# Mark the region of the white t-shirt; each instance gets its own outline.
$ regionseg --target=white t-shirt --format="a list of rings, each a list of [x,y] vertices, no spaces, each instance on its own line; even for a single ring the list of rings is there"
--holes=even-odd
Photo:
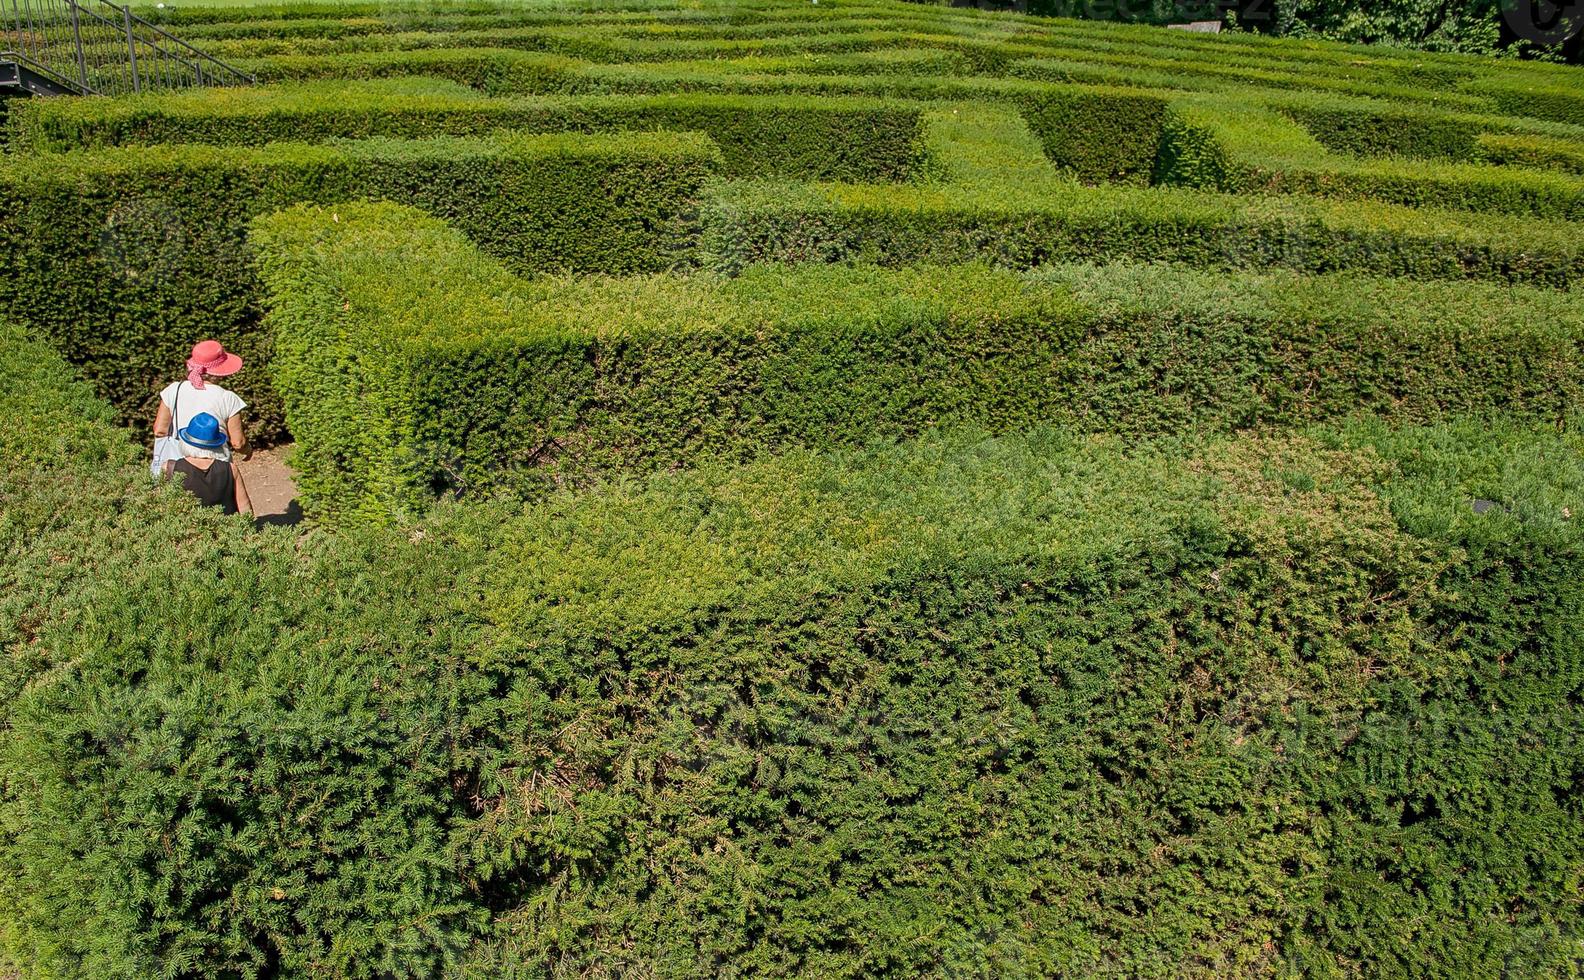
[[[174,435],[197,415],[207,412],[221,422],[221,433],[225,432],[225,422],[246,407],[246,403],[234,393],[211,381],[206,381],[203,390],[195,389],[189,381],[184,380],[167,385],[160,393],[161,400],[173,414],[174,426],[171,434]],[[214,451],[216,458],[227,461],[232,457],[228,445]]]

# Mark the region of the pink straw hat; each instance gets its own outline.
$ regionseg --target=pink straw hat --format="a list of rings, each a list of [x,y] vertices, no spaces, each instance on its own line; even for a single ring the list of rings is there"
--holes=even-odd
[[[209,376],[222,377],[233,374],[240,370],[243,364],[242,359],[236,355],[226,351],[218,341],[208,340],[197,343],[185,365],[192,371],[199,371]]]

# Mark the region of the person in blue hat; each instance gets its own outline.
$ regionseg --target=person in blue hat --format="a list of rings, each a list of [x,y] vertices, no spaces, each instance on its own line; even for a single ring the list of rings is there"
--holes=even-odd
[[[228,514],[251,514],[251,504],[240,473],[235,471],[226,453],[228,434],[215,416],[207,412],[200,412],[191,418],[187,425],[177,430],[177,438],[184,458],[164,462],[164,471],[167,476],[180,476],[185,489],[194,494],[205,506],[219,506]]]

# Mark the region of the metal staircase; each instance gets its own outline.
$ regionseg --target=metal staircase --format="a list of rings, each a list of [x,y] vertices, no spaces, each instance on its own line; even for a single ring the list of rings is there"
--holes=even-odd
[[[193,87],[253,84],[254,77],[203,52],[109,0],[0,0],[0,95],[115,95]]]

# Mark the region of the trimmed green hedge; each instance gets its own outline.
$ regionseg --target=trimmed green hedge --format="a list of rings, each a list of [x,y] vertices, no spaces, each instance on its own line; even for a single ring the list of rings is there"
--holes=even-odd
[[[217,47],[217,54],[224,54],[264,78],[368,78],[414,74],[452,78],[491,93],[581,92],[594,86],[603,66],[540,50],[543,33],[530,30],[491,30],[487,32],[431,33],[313,44],[237,40]],[[834,54],[766,54],[696,62],[663,62],[655,70],[669,71],[682,63],[753,73],[787,70],[791,73],[882,74],[904,78],[915,76],[954,76],[973,73],[972,61],[954,51],[923,46],[909,36],[896,42],[908,45]]]
[[[643,471],[714,458],[744,458],[785,444],[851,445],[879,433],[908,434],[950,421],[977,420],[1001,428],[1038,418],[1028,391],[1052,387],[1050,355],[1064,333],[1059,297],[1026,292],[1015,277],[982,269],[893,272],[817,267],[759,270],[739,278],[521,281],[489,262],[446,225],[408,210],[374,205],[340,211],[340,223],[321,210],[303,209],[259,220],[253,233],[269,298],[277,377],[298,443],[304,500],[319,511],[379,518],[422,507],[436,489],[476,496],[505,481],[528,487],[612,471]]]
[[[388,17],[381,17],[372,12],[359,16],[339,4],[316,15],[280,19],[268,11],[251,10],[256,16],[243,20],[222,20],[207,22],[166,17],[166,8],[136,10],[137,15],[154,23],[179,23],[176,33],[184,39],[198,42],[203,51],[211,51],[228,40],[263,39],[285,42],[355,38],[374,38],[396,32],[401,28]],[[232,10],[233,17],[246,12]]]
[[[1575,785],[1584,773],[1584,561],[1577,518],[1584,496],[1579,440],[1481,425],[1401,432],[1377,429],[1181,445],[1039,433],[1004,440],[940,439],[829,460],[798,453],[741,470],[678,475],[527,509],[485,503],[387,533],[264,534],[149,487],[145,475],[85,461],[64,472],[1,468],[0,592],[0,946],[29,975],[102,978],[273,973],[362,978],[617,972],[637,961],[655,976],[1154,973],[1163,962],[1221,973],[1406,976],[1566,973],[1581,925],[1574,879],[1584,851]],[[0,346],[0,390],[11,390],[22,347]],[[0,421],[31,433],[39,401]]]
[[[791,70],[785,58],[773,59],[701,60],[651,64],[590,65],[580,73],[595,90],[619,93],[707,92],[765,96],[786,95],[858,96],[929,101],[979,101],[997,105],[1037,106],[1047,99],[1104,99],[1151,94],[1151,90],[1127,86],[1127,76],[1103,76],[1094,84],[1053,84],[1023,79],[974,76],[961,77],[875,73],[830,74],[819,61],[810,62],[807,70]],[[1109,109],[1126,113],[1132,107],[1117,104]]]
[[[1262,62],[1244,63],[1221,52],[1210,58],[1189,58],[1151,53],[1132,42],[1124,46],[1101,46],[1092,42],[1075,43],[1070,39],[1049,48],[1020,48],[1018,53],[1031,55],[1008,62],[1005,72],[1020,77],[1057,82],[1094,82],[1197,91],[1233,92],[1271,89],[1384,98],[1406,103],[1433,102],[1443,108],[1451,106],[1478,111],[1492,108],[1488,99],[1441,88],[1403,85],[1388,76],[1374,81],[1369,75],[1333,76],[1327,69],[1296,65],[1288,58],[1278,65]]]
[[[1555,170],[1584,175],[1584,143],[1539,135],[1492,133],[1480,135],[1480,144],[1483,157],[1493,163]]]
[[[968,120],[940,109],[927,116],[931,154],[955,159],[949,180],[933,185],[818,184],[783,182],[733,182],[710,196],[704,215],[703,259],[708,267],[729,272],[755,262],[872,261],[887,265],[984,259],[1021,269],[1051,262],[1120,258],[1181,262],[1202,267],[1262,270],[1280,266],[1307,273],[1346,270],[1421,278],[1468,278],[1562,287],[1584,280],[1584,242],[1573,223],[1506,216],[1441,212],[1370,201],[1334,202],[1303,197],[1241,197],[1172,188],[1085,187],[1038,174],[1038,143],[1015,115],[983,109]]]
[[[1365,201],[1332,203],[1298,198],[1241,198],[1197,192],[1041,189],[963,186],[894,189],[871,185],[817,185],[757,181],[728,187],[707,200],[701,249],[705,266],[728,272],[756,262],[867,261],[888,265],[982,260],[1023,269],[1049,262],[1120,259],[1179,262],[1201,267],[1240,270],[1282,267],[1312,273],[1346,270],[1423,279],[1476,279],[1564,288],[1584,280],[1584,244],[1571,224],[1422,210]]]
[[[1224,98],[1180,100],[1172,105],[1164,130],[1155,181],[1234,193],[1295,194],[1352,199],[1374,199],[1402,205],[1496,212],[1572,221],[1584,219],[1584,179],[1561,174],[1538,173],[1492,165],[1409,159],[1364,159],[1331,154],[1301,126],[1274,109]],[[1494,162],[1527,163],[1521,152],[1540,153],[1566,142],[1534,136],[1501,137],[1481,133],[1478,153]]]
[[[713,38],[697,40],[662,38],[629,38],[619,34],[593,35],[584,27],[571,26],[546,29],[556,40],[551,49],[574,57],[617,63],[636,63],[786,54],[851,52],[877,49],[893,45],[899,34],[882,30],[862,30],[851,32],[823,31],[802,35],[756,38]]]
[[[35,151],[137,144],[195,143],[258,145],[277,140],[309,141],[380,136],[419,138],[440,135],[479,135],[503,128],[533,131],[689,130],[705,132],[720,145],[725,173],[737,176],[793,176],[811,179],[898,180],[909,176],[920,162],[920,107],[900,101],[793,96],[757,98],[707,94],[585,98],[487,98],[455,83],[409,78],[347,83],[309,82],[276,88],[214,89],[113,100],[37,100],[15,115],[14,139]]]
[[[270,339],[257,330],[259,294],[244,236],[249,218],[293,203],[385,198],[416,205],[454,221],[487,251],[524,270],[658,270],[685,260],[693,245],[700,188],[719,160],[709,140],[688,134],[622,134],[601,136],[561,135],[356,142],[332,145],[276,144],[261,149],[173,146],[10,158],[0,164],[0,318],[8,317],[55,343],[131,423],[146,423],[159,384],[179,374],[185,351],[199,338],[218,335],[250,363],[237,382],[260,436],[278,436],[285,421],[269,380]]]
[[[391,9],[376,17],[354,16],[339,20],[271,20],[197,26],[195,38],[266,38],[270,44],[301,44],[300,52],[278,47],[267,53],[324,53],[342,46],[481,46],[560,51],[605,61],[638,63],[783,54],[803,55],[834,49],[925,45],[956,53],[980,73],[1021,72],[1053,65],[1057,76],[1116,84],[1225,89],[1258,87],[1357,95],[1471,111],[1492,110],[1496,100],[1478,84],[1493,80],[1491,66],[1476,59],[1454,59],[1356,46],[1247,43],[1249,38],[1217,38],[1209,45],[1156,31],[1118,34],[1093,23],[1076,25],[1046,20],[1000,22],[962,18],[945,11],[877,5],[816,11],[734,6],[734,10],[717,12],[658,9],[608,14],[586,10],[451,13]],[[1559,80],[1539,66],[1502,66],[1496,82],[1554,85]]]
[[[958,76],[970,74],[971,66],[969,59],[957,52],[920,47],[898,46],[859,52],[784,59],[789,66],[788,70],[808,73],[869,74],[907,76]]]
[[[10,118],[11,139],[16,149],[36,153],[131,144],[178,143],[257,144],[296,138],[441,135],[457,118],[469,118],[474,132],[490,125],[489,107],[499,104],[459,83],[433,79],[385,79],[374,81],[205,89],[113,99],[31,100]]]
[[[570,0],[564,10],[477,3],[286,4],[272,18],[355,17],[296,34],[500,29],[533,22],[590,51],[699,56],[745,51],[784,53],[718,61],[582,67],[544,57],[438,54],[427,62],[481,86],[667,87],[980,101],[931,109],[931,139],[922,162],[905,123],[825,173],[838,137],[862,140],[867,116],[729,120],[716,170],[753,175],[759,148],[799,174],[873,183],[726,186],[711,199],[713,261],[730,270],[757,256],[883,260],[986,257],[1025,266],[1053,255],[1169,257],[1216,267],[1346,268],[1576,286],[1571,290],[1127,267],[754,268],[738,279],[519,280],[418,218],[365,237],[364,205],[334,205],[322,252],[276,272],[326,272],[299,301],[350,294],[297,311],[332,341],[381,324],[421,328],[431,342],[286,363],[347,459],[301,450],[318,472],[354,472],[412,403],[447,406],[417,440],[421,465],[395,469],[401,492],[426,500],[431,487],[461,489],[469,506],[444,503],[396,527],[256,532],[169,489],[151,489],[138,448],[49,349],[0,326],[0,975],[391,978],[568,976],[1565,976],[1579,971],[1584,862],[1584,447],[1579,416],[1578,224],[1134,188],[1083,189],[1058,174],[1017,109],[1052,89],[1030,81],[923,77],[871,69],[878,49],[797,60],[807,39],[928,49],[977,70],[1010,71],[1010,58],[1085,65],[1088,80],[1307,86],[1480,111],[1494,77],[1553,89],[1509,111],[1567,118],[1572,77],[1538,66],[882,3],[700,6],[692,0]],[[143,272],[208,241],[161,222],[167,195],[231,221],[228,187],[280,204],[317,168],[313,191],[428,193],[418,168],[501,242],[522,231],[481,191],[494,176],[523,178],[495,197],[536,194],[542,175],[470,140],[275,150],[130,149],[25,166],[84,167],[37,202],[13,195],[0,222],[65,214],[64,255],[96,231],[141,320],[108,320],[128,347],[168,334]],[[1149,135],[1096,128],[1057,156],[1082,180],[1142,179]],[[543,501],[481,500],[500,480],[701,467]],[[1339,430],[1213,438],[1194,431],[1293,423],[1356,412],[1430,420],[1473,410],[1476,422],[1407,431],[1357,422]],[[1575,142],[1563,127],[1479,133],[1477,151],[1561,171]],[[336,128],[398,124],[369,118],[357,85],[322,86],[314,98]],[[416,82],[459,124],[494,128],[474,92]],[[79,304],[101,279],[65,276],[28,287],[40,310]],[[1330,170],[1348,192],[1395,193],[1378,159]],[[995,439],[924,430],[957,422],[1072,424]],[[1423,166],[1420,185],[1463,195],[1476,167]],[[371,364],[407,389],[335,390],[342,373]],[[113,212],[61,206],[102,186],[132,188]],[[246,14],[179,5],[155,14],[173,22],[232,21]],[[60,113],[67,146],[91,99],[26,112]],[[361,53],[333,70],[380,75],[397,59]],[[435,390],[443,378],[480,379],[478,400]],[[314,139],[265,114],[235,125]],[[430,235],[455,261],[398,249]],[[728,472],[708,456],[777,455]],[[814,456],[812,446],[920,437]],[[0,290],[24,267],[0,251]]]
[[[1234,430],[1263,425],[1292,425],[1361,413],[1401,421],[1426,421],[1464,413],[1566,426],[1584,403],[1584,315],[1572,293],[1457,282],[1416,282],[1349,275],[1303,276],[1284,272],[1236,276],[1169,267],[1120,264],[1053,266],[1030,273],[1030,283],[1061,287],[1086,311],[1086,343],[1068,352],[1071,407],[1058,418],[1097,431],[1176,431],[1196,427]]]
[[[370,33],[362,23],[323,23],[289,31],[263,33],[241,26],[205,48],[239,57],[348,54],[354,52],[392,54],[399,50],[446,48],[499,49],[553,53],[598,61],[664,62],[692,60],[717,60],[790,56],[800,60],[818,55],[863,54],[872,47],[881,50],[914,38],[960,44],[964,39],[947,36],[900,33],[907,24],[891,19],[853,19],[816,25],[789,23],[751,25],[736,32],[708,31],[696,38],[683,29],[648,32],[640,24],[609,22],[573,15],[578,23],[571,25],[565,19],[537,24],[532,16],[500,26],[475,20],[443,24],[422,31],[396,30],[396,24],[381,24],[388,29]]]
[[[1147,28],[1048,19],[968,17],[942,8],[872,4],[791,8],[736,4],[718,10],[682,9],[673,6],[604,10],[575,5],[562,9],[425,10],[409,5],[351,6],[314,15],[292,10],[290,19],[277,19],[275,11],[259,10],[260,19],[243,22],[237,11],[211,10],[190,21],[167,10],[147,10],[151,15],[186,25],[196,38],[258,37],[271,39],[376,42],[404,45],[415,32],[457,37],[457,45],[516,47],[561,45],[561,49],[613,60],[712,58],[782,52],[802,54],[833,45],[929,45],[960,52],[982,72],[1000,73],[1009,60],[1039,59],[1060,66],[1088,66],[1111,74],[1084,80],[1156,85],[1142,77],[1217,88],[1280,88],[1357,95],[1471,111],[1489,111],[1508,90],[1520,97],[1537,89],[1565,101],[1574,81],[1551,65],[1509,63],[1367,46],[1281,40],[1243,35],[1198,38]],[[493,30],[533,33],[534,40],[470,41],[466,37]],[[1531,107],[1520,104],[1506,111],[1529,116]]]
[[[435,31],[454,32],[496,27],[577,23],[610,26],[653,21],[699,22],[720,20],[706,12],[661,4],[609,4],[599,11],[573,5],[560,9],[503,9],[499,2],[465,3],[450,0],[442,6],[413,2],[353,3],[347,0],[314,3],[248,4],[246,9],[233,6],[150,7],[146,2],[136,5],[138,15],[156,24],[178,25],[181,36],[204,39],[254,37],[265,38],[323,34]]]
[[[1576,78],[1565,72],[1562,76],[1543,77],[1479,79],[1470,83],[1468,87],[1490,97],[1504,113],[1570,124],[1584,127],[1584,95],[1580,92]]]
[[[1179,270],[1077,267],[1025,277],[977,266],[893,270],[818,266],[747,268],[736,278],[521,281],[485,260],[456,232],[401,207],[371,205],[337,212],[303,209],[261,219],[254,226],[276,349],[276,373],[297,440],[304,498],[315,513],[380,520],[420,510],[437,490],[475,498],[504,486],[534,494],[544,484],[752,456],[791,445],[838,446],[967,421],[1001,431],[1052,419],[1100,431],[1166,431],[1292,423],[1370,409],[1412,419],[1475,411],[1558,422],[1584,397],[1584,316],[1566,293],[1352,279],[1239,278],[1229,281]]]
[[[1148,182],[1154,169],[1169,101],[1159,93],[1070,87],[1053,89],[1047,97],[1024,101],[1024,117],[1059,170],[1087,181]]]
[[[114,412],[51,348],[27,337],[25,330],[13,323],[0,319],[0,394],[0,453],[10,469],[40,474],[89,468],[115,469],[131,465],[137,453],[127,435],[114,427]]]
[[[553,54],[485,48],[446,48],[442,49],[381,51],[351,54],[275,56],[266,59],[238,61],[238,66],[264,81],[331,79],[370,79],[409,76],[421,76],[447,79],[492,94],[551,93],[579,92],[587,87],[578,74],[583,62]]]
[[[1159,90],[1215,91],[1222,88],[1217,82],[1175,72],[1130,69],[1106,63],[1099,63],[1081,58],[1058,58],[1043,56],[1014,59],[1003,69],[1006,76],[1058,84],[1088,84],[1145,86]]]
[[[1385,107],[1375,108],[1289,104],[1283,110],[1302,125],[1328,150],[1360,156],[1397,156],[1468,161],[1477,157],[1479,127],[1453,116],[1430,112],[1415,112]]]

